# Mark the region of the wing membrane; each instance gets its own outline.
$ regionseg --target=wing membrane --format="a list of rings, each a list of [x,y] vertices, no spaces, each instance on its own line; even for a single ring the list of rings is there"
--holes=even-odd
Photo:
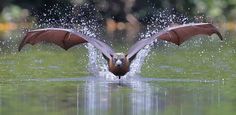
[[[185,41],[189,39],[193,36],[201,34],[204,35],[209,35],[209,36],[215,33],[216,34],[218,35],[221,40],[223,40],[223,38],[222,36],[216,27],[209,23],[197,23],[195,24],[189,24],[173,27],[167,29],[152,36],[152,37],[141,40],[137,42],[129,49],[127,57],[132,60],[141,49],[147,45],[151,44],[152,43],[157,39],[163,40],[174,43],[174,44],[179,45],[183,43]]]
[[[46,42],[53,43],[61,47],[66,50],[78,44],[86,43],[88,42],[90,43],[100,50],[104,55],[105,57],[110,59],[114,52],[112,48],[111,48],[106,44],[101,41],[97,40],[98,39],[88,37],[78,32],[74,32],[74,31],[68,29],[52,28],[46,28],[44,29],[39,29],[28,32],[24,38],[21,42],[18,50],[20,51],[23,47],[24,45],[29,44],[33,45],[44,41]]]

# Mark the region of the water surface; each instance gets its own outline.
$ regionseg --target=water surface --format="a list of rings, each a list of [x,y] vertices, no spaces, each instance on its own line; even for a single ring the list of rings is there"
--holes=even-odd
[[[85,114],[93,115],[102,114],[131,114],[136,115],[151,114],[149,115],[158,114],[193,114],[195,115],[204,114],[211,111],[209,108],[221,107],[224,102],[223,92],[220,86],[223,84],[219,81],[210,81],[194,80],[180,79],[176,80],[166,79],[151,79],[138,77],[134,79],[114,81],[110,81],[92,76],[94,77],[70,78],[59,78],[37,79],[30,79],[16,83],[14,81],[1,85],[1,113],[4,114],[78,114],[76,115]]]
[[[0,56],[0,115],[40,115],[44,114],[57,115],[79,115],[83,114],[92,115],[109,115],[111,114],[118,115],[124,114],[131,115],[215,115],[219,114],[234,115],[236,112],[236,95],[235,62],[236,58],[235,51],[235,44],[233,41],[219,42],[218,38],[212,40],[191,40],[179,47],[169,44],[165,46],[157,46],[149,52],[149,58],[142,60],[140,56],[139,62],[144,64],[141,69],[137,69],[137,74],[132,73],[120,80],[115,77],[111,79],[106,79],[111,75],[106,73],[105,64],[100,58],[99,51],[96,59],[101,60],[95,63],[99,68],[100,73],[96,76],[97,70],[91,69],[92,65],[91,60],[87,58],[87,49],[83,47],[75,47],[66,52],[57,46],[47,45],[26,46],[22,52],[2,52]],[[132,66],[140,68],[136,65]]]

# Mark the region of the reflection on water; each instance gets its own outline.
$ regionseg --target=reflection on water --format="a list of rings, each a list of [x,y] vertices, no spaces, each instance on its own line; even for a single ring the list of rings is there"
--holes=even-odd
[[[83,114],[90,115],[121,115],[125,114],[130,115],[152,115],[161,114],[192,115],[207,114],[211,109],[215,110],[219,107],[223,107],[227,103],[226,99],[222,101],[223,95],[220,87],[221,83],[218,81],[189,80],[185,79],[161,79],[137,77],[124,80],[116,80],[110,81],[103,78],[91,77],[87,77],[83,78],[63,78],[41,79],[34,79],[23,81],[20,83],[15,83],[12,81],[4,84],[0,84],[0,115],[13,114],[21,115],[34,114],[36,110],[38,114],[44,113],[47,114],[75,114],[79,115]]]
[[[132,113],[135,115],[141,115],[145,114],[147,115],[151,112],[157,113],[158,111],[158,107],[156,103],[158,103],[158,95],[152,95],[152,93],[156,93],[158,92],[153,90],[155,89],[151,89],[149,85],[146,83],[138,81],[134,81],[136,82],[132,85],[133,90],[131,98],[132,102]]]
[[[88,81],[86,82],[84,87],[85,103],[85,108],[86,114],[90,115],[94,115],[99,113],[103,115],[105,111],[115,110],[117,114],[122,114],[127,112],[130,114],[138,115],[141,114],[148,114],[153,110],[157,111],[158,109],[156,104],[158,103],[157,100],[158,95],[152,95],[153,92],[154,94],[154,89],[151,89],[147,82],[146,83],[139,81],[111,81],[99,82],[92,80],[94,81]],[[158,90],[155,90],[156,94]],[[130,93],[127,94],[126,91]]]
[[[81,113],[89,115],[117,114],[118,115],[124,114],[135,115],[150,115],[162,113],[173,114],[171,113],[180,114],[193,114],[197,115],[205,113],[205,107],[210,107],[219,104],[221,100],[219,89],[216,87],[210,87],[215,84],[219,84],[215,81],[202,83],[196,81],[196,84],[201,84],[206,87],[201,86],[193,88],[184,87],[180,86],[173,81],[167,80],[163,82],[155,81],[149,82],[143,78],[137,79],[133,79],[117,81],[108,81],[104,79],[92,79],[85,81],[85,83],[81,85],[77,85],[77,104],[76,106],[77,110],[77,114],[81,114]],[[195,82],[193,81],[182,80],[181,84],[189,82],[191,84]],[[164,85],[165,86],[159,86]]]

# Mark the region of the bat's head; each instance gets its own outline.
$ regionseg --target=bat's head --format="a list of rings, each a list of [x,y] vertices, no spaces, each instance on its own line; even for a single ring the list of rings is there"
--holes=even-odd
[[[112,59],[112,63],[116,66],[114,67],[123,67],[126,63],[126,55],[123,53],[115,53],[115,55],[113,55]]]
[[[120,77],[125,75],[129,70],[129,66],[130,64],[128,58],[127,60],[127,55],[123,53],[114,53],[111,57],[113,58],[109,60],[109,71],[113,73],[114,75],[119,76],[119,80],[120,78]]]

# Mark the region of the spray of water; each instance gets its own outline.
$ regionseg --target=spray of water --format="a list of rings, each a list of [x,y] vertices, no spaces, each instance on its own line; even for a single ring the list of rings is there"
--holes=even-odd
[[[146,28],[146,30],[142,33],[140,33],[140,39],[148,38],[155,34],[160,30],[162,30],[167,27],[171,26],[173,24],[184,24],[190,22],[190,20],[183,15],[171,14],[170,15],[171,10],[163,10],[165,11],[158,12],[153,15],[150,21],[150,23]],[[119,78],[110,72],[109,72],[106,60],[103,58],[100,52],[90,44],[87,45],[89,61],[88,69],[92,74],[96,76],[103,77],[108,80],[115,80]],[[153,44],[145,46],[142,50],[140,50],[133,61],[130,66],[130,71],[124,76],[122,76],[122,79],[125,79],[134,77],[141,73],[141,69],[143,64],[144,64],[146,58],[147,58]],[[160,40],[156,41],[155,40],[155,44],[159,44]],[[84,32],[92,33],[88,31],[90,30],[85,28],[87,30]],[[86,28],[86,23],[85,26]]]
[[[109,72],[106,60],[105,60],[101,54],[94,46],[89,43],[86,46],[86,47],[88,50],[88,55],[89,59],[88,68],[89,72],[96,76],[102,77],[108,80],[113,80],[118,79],[118,77],[114,75],[110,72]],[[133,62],[131,63],[130,70],[126,75],[122,77],[123,79],[133,77],[141,72],[141,68],[143,64],[145,59],[150,51],[151,47],[152,46],[148,45],[141,50],[139,52]]]
[[[128,74],[124,77],[129,76],[135,76],[135,74],[139,74],[141,72],[141,68],[143,64],[151,49],[151,45],[149,45],[145,46],[142,50],[139,51],[137,55],[135,60],[131,63],[130,68],[131,71],[127,73]]]

